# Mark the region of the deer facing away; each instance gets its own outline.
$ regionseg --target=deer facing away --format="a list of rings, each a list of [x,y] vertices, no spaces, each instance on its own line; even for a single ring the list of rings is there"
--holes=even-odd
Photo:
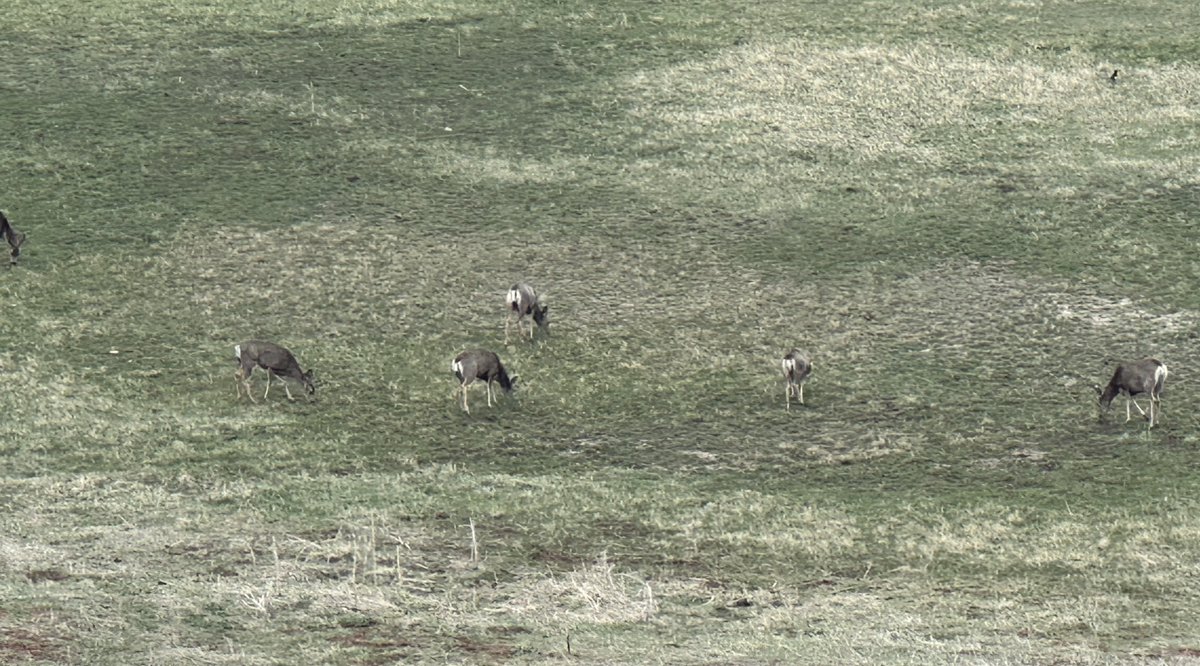
[[[1099,405],[1101,409],[1110,409],[1112,401],[1122,393],[1126,395],[1127,422],[1131,419],[1130,404],[1132,403],[1149,422],[1149,429],[1156,424],[1156,414],[1161,411],[1160,399],[1168,373],[1167,367],[1157,359],[1147,358],[1141,360],[1119,364],[1107,386],[1103,390],[1098,386],[1094,387],[1099,394]],[[1149,415],[1136,401],[1136,396],[1147,394],[1150,400]]]
[[[301,383],[310,395],[315,394],[315,386],[312,371],[304,372],[291,351],[274,343],[256,340],[250,340],[234,347],[235,357],[239,364],[236,374],[237,382],[236,387],[239,398],[243,389],[252,402],[256,402],[251,394],[250,377],[256,367],[265,369],[267,376],[267,387],[264,393],[264,400],[268,396],[272,377],[278,377],[282,381],[289,400],[293,399],[285,379],[291,379]]]
[[[0,211],[0,235],[2,235],[11,248],[10,255],[10,265],[15,265],[20,254],[21,248],[26,239],[26,234],[15,230],[11,225],[6,216]]]
[[[534,323],[538,328],[548,331],[548,306],[541,305],[537,294],[532,287],[524,283],[517,283],[509,290],[506,296],[506,302],[508,310],[505,327],[505,343],[507,344],[509,337],[509,326],[515,320],[520,338],[523,334],[521,323],[525,316],[531,316],[533,321],[530,325],[529,339],[533,339]]]
[[[460,383],[454,394],[457,403],[458,394],[462,393],[462,407],[469,415],[469,408],[467,400],[467,389],[478,380],[485,380],[486,384],[488,406],[492,406],[492,383],[496,381],[505,392],[511,392],[515,389],[516,375],[510,377],[496,353],[481,349],[465,351],[457,355],[450,366]]]
[[[788,411],[790,411],[790,400],[794,393],[800,404],[804,405],[803,386],[812,371],[813,366],[809,354],[799,349],[794,348],[783,357],[781,365],[785,380],[786,403]]]

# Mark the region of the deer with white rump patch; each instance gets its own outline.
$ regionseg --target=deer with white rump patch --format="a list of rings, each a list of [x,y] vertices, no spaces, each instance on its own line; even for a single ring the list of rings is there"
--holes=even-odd
[[[515,389],[516,375],[510,377],[496,353],[481,349],[465,351],[457,355],[450,366],[460,383],[454,394],[457,403],[458,394],[462,393],[462,407],[469,415],[469,408],[467,400],[467,389],[478,380],[485,380],[486,384],[488,406],[492,406],[492,383],[496,381],[505,392],[511,392]]]
[[[530,285],[523,283],[517,283],[509,290],[506,296],[506,304],[509,311],[506,317],[505,334],[505,343],[508,344],[509,334],[509,326],[515,320],[518,330],[518,337],[523,336],[521,321],[527,316],[531,316],[532,320],[529,336],[533,339],[534,323],[538,328],[548,331],[548,306],[541,305],[537,294]]]
[[[312,371],[304,372],[291,351],[274,343],[256,340],[250,340],[234,347],[235,357],[239,364],[236,374],[237,382],[236,387],[239,398],[243,389],[252,402],[256,402],[251,394],[249,379],[255,368],[263,368],[267,375],[267,387],[264,393],[264,400],[268,396],[272,377],[278,377],[282,381],[289,400],[294,399],[290,392],[286,379],[292,379],[302,384],[310,395],[315,393],[315,386]]]
[[[800,404],[804,405],[803,386],[812,371],[813,366],[809,355],[800,349],[794,348],[784,356],[781,365],[785,380],[785,389],[787,410],[790,411],[790,399],[794,393],[797,397]]]
[[[1119,364],[1108,385],[1103,390],[1098,386],[1093,387],[1099,394],[1099,405],[1101,409],[1110,409],[1112,401],[1120,394],[1124,393],[1127,399],[1126,406],[1127,415],[1126,422],[1131,419],[1130,402],[1149,422],[1148,428],[1152,428],[1156,422],[1156,414],[1161,411],[1160,399],[1168,373],[1167,367],[1157,359],[1147,358],[1141,360]],[[1143,394],[1148,395],[1150,402],[1148,415],[1136,401],[1136,397]]]

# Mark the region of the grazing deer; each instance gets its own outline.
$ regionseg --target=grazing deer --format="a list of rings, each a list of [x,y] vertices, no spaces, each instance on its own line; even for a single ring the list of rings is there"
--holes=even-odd
[[[505,345],[509,339],[509,326],[515,318],[519,337],[523,336],[521,322],[526,315],[530,316],[538,328],[548,331],[548,321],[547,317],[548,307],[540,304],[538,295],[527,283],[517,283],[509,290],[506,296],[506,302],[509,312],[506,317],[505,334]],[[533,338],[534,324],[530,323],[530,340]]]
[[[800,404],[804,405],[803,390],[804,384],[812,371],[813,365],[808,354],[800,349],[794,348],[784,356],[781,365],[785,379],[785,391],[787,403],[787,410],[790,411],[790,399],[794,393],[798,398]]]
[[[458,394],[462,393],[462,407],[469,415],[469,407],[467,401],[467,390],[478,379],[486,380],[488,406],[492,406],[492,382],[496,381],[505,392],[511,392],[515,389],[516,375],[510,377],[496,354],[486,350],[469,350],[456,355],[450,367],[460,382],[455,392],[456,403]]]
[[[0,211],[0,232],[11,248],[10,256],[10,265],[15,265],[20,254],[20,249],[26,238],[26,234],[15,230],[11,225],[6,216]]]
[[[1111,403],[1119,394],[1124,393],[1127,398],[1127,422],[1131,419],[1130,402],[1137,408],[1142,416],[1148,418],[1150,429],[1156,424],[1156,413],[1161,411],[1160,399],[1168,373],[1167,367],[1157,359],[1148,358],[1137,361],[1119,364],[1109,383],[1103,390],[1098,386],[1094,387],[1099,394],[1099,405],[1101,409],[1111,409]],[[1149,415],[1136,403],[1135,396],[1148,394],[1150,400]]]
[[[268,397],[272,376],[279,377],[283,384],[289,400],[294,399],[285,380],[290,378],[303,384],[308,394],[315,394],[315,388],[312,371],[304,372],[291,351],[273,343],[255,340],[250,340],[234,347],[235,357],[240,365],[236,373],[238,394],[240,398],[243,387],[251,402],[256,402],[251,394],[249,379],[254,369],[259,366],[267,371],[267,387],[264,393],[264,399]]]

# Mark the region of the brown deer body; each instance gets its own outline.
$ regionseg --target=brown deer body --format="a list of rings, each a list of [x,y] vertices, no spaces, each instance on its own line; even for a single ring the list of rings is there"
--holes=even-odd
[[[515,320],[520,338],[523,334],[521,323],[526,316],[532,317],[529,336],[532,341],[535,323],[541,329],[548,331],[548,306],[541,305],[537,294],[532,287],[524,283],[517,283],[509,290],[506,296],[506,304],[509,311],[506,317],[505,334],[505,343],[507,344],[509,337],[509,326]]]
[[[308,373],[303,371],[291,351],[274,343],[256,340],[250,340],[234,347],[235,357],[240,365],[237,371],[237,390],[239,398],[243,388],[252,402],[256,402],[251,394],[249,381],[255,367],[262,368],[267,372],[267,387],[264,393],[264,400],[268,396],[272,377],[278,377],[282,381],[289,400],[293,399],[285,379],[291,379],[301,383],[310,395],[316,393],[311,369]]]
[[[793,348],[784,357],[781,363],[782,370],[785,378],[785,389],[787,410],[790,411],[790,400],[794,393],[800,404],[804,405],[803,390],[804,384],[811,373],[813,365],[808,354],[800,349]]]
[[[15,230],[11,225],[6,216],[0,211],[0,235],[2,235],[11,248],[10,255],[10,265],[15,265],[20,254],[22,246],[26,239],[26,234]]]
[[[1099,386],[1095,387],[1099,394],[1099,405],[1101,409],[1110,409],[1112,401],[1122,393],[1126,395],[1127,423],[1131,418],[1130,404],[1136,407],[1142,415],[1148,419],[1150,429],[1157,421],[1156,416],[1161,410],[1160,398],[1168,375],[1167,367],[1157,359],[1147,358],[1137,361],[1122,363],[1118,365],[1108,385],[1102,391]],[[1136,396],[1147,394],[1150,400],[1149,415],[1136,401]]]
[[[451,369],[458,379],[459,385],[455,392],[456,403],[459,392],[462,394],[462,407],[469,415],[469,408],[467,400],[467,389],[478,380],[485,380],[486,384],[488,406],[492,406],[492,383],[496,381],[505,392],[512,392],[515,387],[516,376],[510,377],[496,353],[481,349],[464,351],[456,356],[451,365]]]

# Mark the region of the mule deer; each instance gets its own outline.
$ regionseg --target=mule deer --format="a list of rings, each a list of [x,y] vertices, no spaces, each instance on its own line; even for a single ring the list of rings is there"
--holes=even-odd
[[[533,321],[530,325],[530,337],[532,341],[534,329],[534,323],[541,329],[548,331],[547,306],[540,305],[538,296],[530,285],[523,283],[517,283],[509,290],[506,296],[506,302],[509,312],[506,318],[505,333],[505,345],[509,339],[509,327],[515,318],[519,337],[523,336],[521,322],[525,316],[531,316]]]
[[[10,257],[10,265],[15,265],[20,254],[21,247],[26,239],[26,234],[15,230],[11,225],[6,216],[0,211],[0,232],[11,248]]]
[[[255,340],[250,340],[234,347],[235,357],[240,365],[236,373],[237,383],[236,387],[239,398],[243,388],[252,402],[256,402],[251,394],[250,377],[256,367],[263,368],[267,374],[267,387],[264,393],[264,400],[268,396],[272,377],[278,377],[282,381],[289,400],[293,399],[285,379],[292,379],[301,383],[310,395],[315,393],[312,371],[304,372],[290,350],[273,343]]]
[[[800,404],[804,405],[803,390],[804,384],[811,373],[813,366],[809,354],[799,349],[794,348],[783,357],[781,365],[785,379],[785,389],[787,410],[790,411],[790,399],[795,393]]]
[[[516,375],[510,377],[496,353],[486,350],[469,350],[456,355],[450,367],[460,382],[454,394],[457,402],[458,393],[462,393],[462,407],[469,415],[469,407],[467,401],[467,390],[477,380],[481,379],[486,381],[488,407],[492,406],[492,382],[496,381],[505,392],[511,392],[515,389]]]
[[[1127,422],[1131,419],[1130,402],[1138,409],[1142,416],[1148,419],[1150,429],[1156,424],[1156,414],[1161,411],[1160,399],[1168,373],[1167,367],[1157,359],[1148,358],[1137,361],[1118,364],[1116,370],[1107,386],[1103,390],[1098,386],[1093,387],[1099,394],[1099,405],[1101,409],[1110,409],[1112,401],[1121,393],[1126,394]],[[1146,393],[1150,398],[1149,414],[1140,407],[1135,397]]]

